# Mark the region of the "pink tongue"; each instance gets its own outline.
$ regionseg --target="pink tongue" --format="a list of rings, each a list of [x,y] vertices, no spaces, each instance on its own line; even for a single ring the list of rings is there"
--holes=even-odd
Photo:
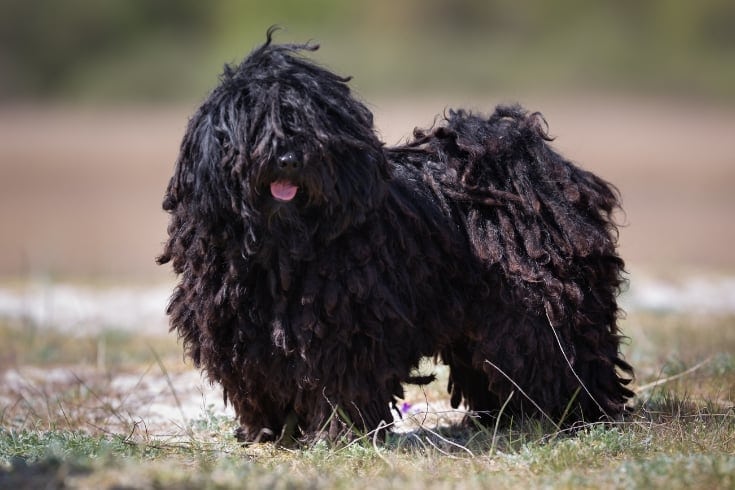
[[[293,199],[298,191],[298,187],[287,181],[275,181],[270,184],[270,188],[272,196],[275,198],[282,201],[289,201]]]

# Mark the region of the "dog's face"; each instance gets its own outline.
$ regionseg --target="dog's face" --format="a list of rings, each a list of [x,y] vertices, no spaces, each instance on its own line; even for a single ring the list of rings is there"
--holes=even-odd
[[[190,121],[164,206],[169,211],[183,205],[200,214],[204,220],[222,218],[243,220],[250,233],[272,233],[275,228],[295,229],[294,224],[310,233],[320,233],[324,237],[333,237],[363,219],[382,197],[388,170],[382,143],[374,133],[372,113],[351,95],[346,80],[303,58],[298,51],[317,49],[309,46],[274,45],[269,41],[235,67],[226,67],[220,82]]]

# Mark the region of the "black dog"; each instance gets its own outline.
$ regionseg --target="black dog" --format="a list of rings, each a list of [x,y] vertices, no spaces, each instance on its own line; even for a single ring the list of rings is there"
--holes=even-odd
[[[240,420],[240,440],[269,440],[283,436],[334,436],[376,430],[388,422],[406,383],[426,383],[433,378],[414,374],[421,357],[437,356],[450,367],[449,389],[453,408],[463,403],[486,423],[498,415],[550,417],[556,424],[619,418],[631,393],[616,368],[631,374],[632,368],[620,358],[616,300],[624,264],[616,252],[617,231],[611,215],[618,206],[617,192],[606,182],[566,160],[548,146],[544,119],[517,106],[499,107],[489,118],[452,110],[440,126],[425,131],[415,130],[413,142],[388,149],[375,135],[372,113],[351,95],[347,81],[302,57],[300,51],[318,49],[309,45],[274,45],[270,33],[266,44],[254,51],[237,67],[226,67],[219,83],[190,121],[162,207],[171,214],[169,237],[159,263],[171,262],[181,279],[168,308],[172,327],[182,337],[187,355],[224,389]]]

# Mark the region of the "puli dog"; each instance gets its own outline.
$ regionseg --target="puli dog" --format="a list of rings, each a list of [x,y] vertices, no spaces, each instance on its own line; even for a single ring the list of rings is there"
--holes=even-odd
[[[267,41],[237,66],[226,66],[220,81],[189,122],[162,206],[170,215],[167,243],[157,262],[171,264],[180,281],[168,305],[171,327],[183,340],[186,355],[221,387],[239,418],[238,438],[243,441],[352,436],[389,427],[405,384],[426,384],[434,377],[416,372],[421,358],[434,357],[449,367],[448,390],[453,408],[462,404],[484,424],[501,417],[547,417],[559,425],[619,418],[632,392],[626,387],[633,369],[621,358],[616,297],[621,287],[624,263],[616,252],[617,232],[613,214],[619,205],[617,191],[607,182],[569,162],[550,147],[544,119],[517,106],[499,106],[489,118],[456,109],[431,129],[415,130],[409,142],[389,148],[377,136],[371,111],[350,92],[348,81],[307,59],[303,53],[319,46],[274,44],[270,30]]]

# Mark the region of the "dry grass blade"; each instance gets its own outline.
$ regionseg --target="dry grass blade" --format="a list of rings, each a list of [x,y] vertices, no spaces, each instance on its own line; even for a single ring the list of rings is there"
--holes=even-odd
[[[694,366],[684,371],[668,377],[661,379],[655,381],[638,387],[635,390],[636,395],[639,395],[644,392],[658,386],[663,385],[670,382],[688,375],[700,369],[706,365],[711,362],[714,357],[715,356],[711,356],[700,362]]]
[[[595,403],[602,414],[609,418],[609,416],[606,411],[592,394],[578,375],[566,353],[560,340],[558,333],[552,324],[547,312],[547,318],[550,327],[553,333],[564,358],[572,373],[579,383],[581,387],[594,403]],[[566,409],[561,421],[568,413]],[[572,405],[568,405],[567,409],[571,406]]]
[[[474,458],[475,454],[468,448],[462,445],[447,439],[436,432],[432,430],[427,428],[423,428],[423,429],[442,441],[452,446],[464,451],[468,453],[470,457]],[[427,441],[433,446],[439,450],[444,454],[449,456],[450,455],[442,451],[427,437]]]
[[[515,392],[511,390],[511,392],[501,407],[500,411],[496,419],[493,431],[490,450],[490,454],[495,454],[496,449],[497,445],[497,439],[501,418],[508,404],[513,396]]]
[[[166,368],[157,352],[151,346],[150,350],[164,377],[174,399],[178,410],[182,418],[184,429],[191,442],[195,442],[195,435],[192,426],[185,413],[183,406]]]
[[[375,452],[378,457],[392,470],[395,468],[393,463],[387,458],[382,454],[382,452],[378,446],[378,437],[382,430],[387,428],[386,422],[381,420],[377,428],[373,431],[372,444]]]

